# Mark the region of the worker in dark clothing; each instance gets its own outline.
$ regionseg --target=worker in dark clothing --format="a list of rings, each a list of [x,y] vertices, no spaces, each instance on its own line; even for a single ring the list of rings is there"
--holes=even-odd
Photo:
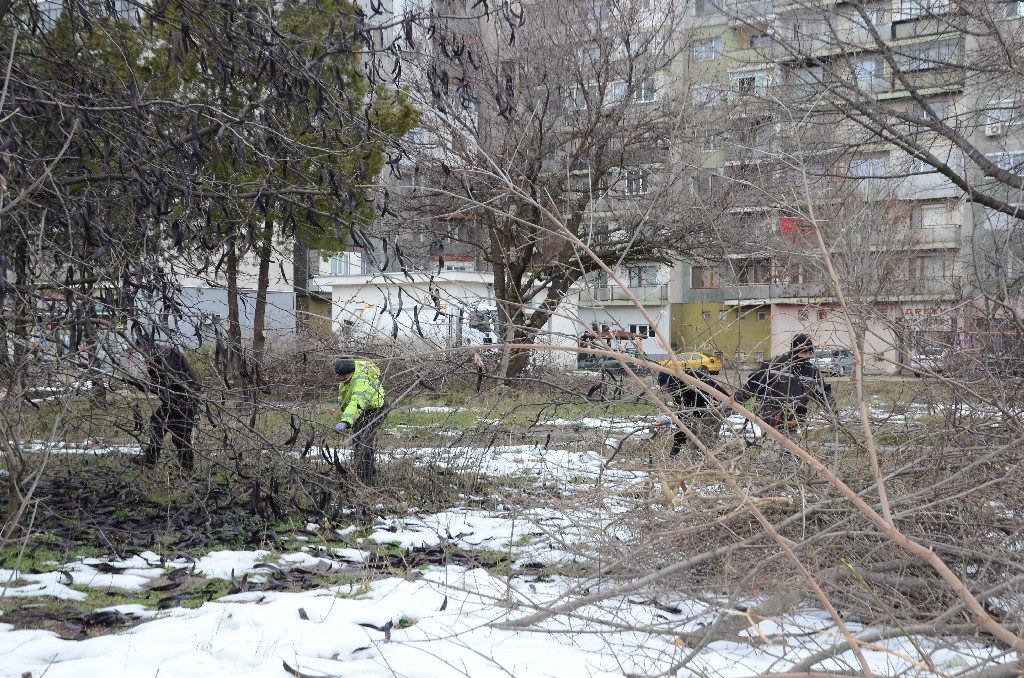
[[[341,434],[348,432],[353,435],[353,455],[356,463],[358,476],[365,484],[372,485],[376,476],[375,457],[375,443],[376,435],[387,413],[385,406],[385,393],[381,383],[381,373],[379,367],[371,361],[345,357],[338,360],[334,367],[339,383],[338,401],[343,409],[341,420],[334,428]]]
[[[796,334],[791,343],[791,350],[764,363],[750,376],[745,384],[734,395],[736,402],[743,403],[753,397],[755,401],[754,411],[769,425],[786,434],[793,434],[806,419],[809,401],[813,400],[828,411],[834,411],[835,403],[831,393],[831,385],[825,382],[819,370],[811,362],[814,347],[811,338],[804,334]]]
[[[691,384],[669,372],[659,372],[657,378],[660,387],[667,392],[678,411],[678,416],[697,437],[706,441],[712,440],[716,437],[722,419],[716,409],[717,401],[710,395]],[[727,396],[727,390],[709,376],[706,369],[698,371],[686,368],[683,372]],[[676,457],[689,440],[685,432],[678,428],[673,435],[673,442],[670,454]]]
[[[179,461],[183,469],[190,470],[194,468],[194,450],[192,444],[192,435],[200,407],[201,382],[183,354],[176,348],[168,346],[141,349],[150,380],[148,385],[132,380],[135,385],[151,393],[156,394],[160,401],[160,405],[150,418],[151,430],[150,440],[144,451],[143,462],[148,465],[156,464],[163,446],[165,435],[169,432],[178,454]]]

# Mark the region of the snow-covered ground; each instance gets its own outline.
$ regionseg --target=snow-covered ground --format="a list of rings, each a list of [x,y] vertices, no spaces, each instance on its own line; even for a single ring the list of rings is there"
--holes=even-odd
[[[190,677],[383,676],[442,678],[676,675],[749,676],[787,670],[800,660],[835,642],[840,633],[829,615],[813,607],[749,624],[738,636],[759,642],[715,642],[692,657],[680,634],[699,631],[720,616],[722,607],[680,596],[652,598],[640,592],[599,596],[569,616],[558,614],[523,629],[515,621],[583,594],[580,581],[563,575],[538,577],[528,563],[570,563],[592,534],[609,529],[626,496],[584,506],[572,503],[530,512],[456,507],[437,513],[392,516],[380,519],[366,537],[344,532],[351,547],[331,549],[299,541],[289,553],[216,551],[193,562],[146,551],[127,560],[89,558],[59,565],[59,571],[38,575],[0,569],[0,597],[51,597],[80,602],[111,588],[139,592],[185,567],[195,576],[262,582],[270,569],[302,568],[347,575],[346,583],[301,592],[251,591],[228,595],[193,609],[178,607],[156,611],[135,604],[112,607],[129,619],[146,620],[134,627],[78,641],[66,640],[47,630],[16,630],[0,616],[0,676],[46,678]],[[599,481],[613,488],[634,484],[644,472],[607,468],[603,454],[518,445],[491,448],[395,449],[387,453],[396,457],[448,458],[494,477],[552,483],[571,495],[575,483]],[[875,675],[926,675],[922,650],[938,673],[951,675],[985,663],[994,655],[992,649],[960,643],[955,649],[934,646],[926,639],[903,638],[865,645],[863,649]],[[403,577],[378,578],[361,567],[377,545],[393,545],[406,549],[438,546],[506,555],[509,565],[498,574],[464,564],[427,565]],[[818,669],[859,670],[849,653],[818,665]],[[620,433],[638,422],[594,420],[585,425]],[[584,582],[590,595],[613,582]],[[329,527],[309,525],[306,532],[323,534]],[[850,624],[852,633],[870,631]]]

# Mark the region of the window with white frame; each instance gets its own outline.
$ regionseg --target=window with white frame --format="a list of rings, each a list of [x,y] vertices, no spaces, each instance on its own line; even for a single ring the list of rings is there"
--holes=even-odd
[[[1008,151],[1002,152],[986,154],[986,158],[992,162],[1001,169],[1019,174],[1024,172],[1024,151]]]
[[[652,286],[658,284],[658,267],[653,265],[640,265],[628,267],[627,272],[628,285],[630,288]]]
[[[806,45],[806,39],[819,40],[830,34],[831,30],[829,23],[824,17],[815,14],[792,19],[783,29],[784,36],[790,39],[797,40],[803,39]]]
[[[694,0],[693,7],[694,5],[694,15],[701,16],[713,13],[717,10],[715,4],[712,0]]]
[[[609,93],[607,104],[617,104],[623,101],[626,95],[627,89],[627,84],[623,81],[615,81],[610,84],[608,89]]]
[[[626,37],[626,41],[623,47],[625,55],[636,56],[646,54],[650,52],[654,52],[655,42],[655,33],[643,31]]]
[[[727,310],[720,310],[719,313],[719,321],[727,321],[729,318],[729,311]]]
[[[856,178],[879,178],[884,176],[885,172],[885,162],[883,158],[856,158],[849,161],[849,176]]]
[[[902,64],[902,68],[907,71],[917,71],[933,69],[955,64],[958,60],[959,46],[959,38],[954,38],[910,45],[903,48],[899,60]]]
[[[701,314],[702,323],[703,322],[707,323],[711,321],[711,313],[707,311],[703,311]]]
[[[629,332],[643,336],[650,337],[656,336],[654,329],[650,326],[646,324],[631,324],[628,326]]]
[[[923,157],[916,156],[911,158],[910,165],[910,174],[919,174],[934,173],[938,171],[935,167],[926,161]]]
[[[765,48],[772,46],[772,36],[768,33],[757,33],[749,36],[748,41],[748,47],[752,49]]]
[[[641,169],[632,169],[625,172],[625,194],[633,196],[646,195],[650,190],[650,173]]]
[[[744,71],[746,72],[730,73],[730,95],[764,96],[770,83],[770,78],[767,71]]]
[[[944,99],[934,99],[926,102],[927,108],[916,102],[911,104],[908,113],[912,116],[919,119],[935,121],[940,123],[948,119],[949,115],[949,101]],[[920,123],[911,123],[914,131],[923,131],[929,129],[927,126]]]
[[[330,271],[331,275],[342,276],[346,276],[350,275],[351,266],[349,252],[332,256],[330,260]]]
[[[586,85],[571,87],[568,91],[566,104],[568,109],[575,110],[585,110],[589,107],[598,107],[600,100],[600,89],[598,83],[591,83]]]
[[[1012,127],[1021,125],[1024,121],[1020,103],[1015,99],[1004,99],[996,101],[990,101],[985,111],[985,135],[990,137],[1003,135]]]
[[[722,42],[722,38],[719,36],[713,38],[704,40],[699,40],[694,43],[694,60],[699,62],[719,59],[723,55]]]
[[[885,70],[886,66],[884,58],[880,56],[874,56],[874,57],[859,59],[853,62],[853,73],[859,87],[865,87],[876,91],[888,85],[885,79]]]
[[[657,101],[657,93],[656,78],[652,77],[648,77],[643,79],[639,84],[634,96],[634,100],[638,103],[651,103]]]
[[[899,4],[900,8],[900,17],[903,19],[912,19],[927,16],[931,16],[947,14],[950,10],[950,0],[900,0]]]
[[[1017,1],[1004,2],[1000,2],[997,7],[999,12],[998,16],[1005,19],[1018,19],[1024,17],[1024,2]]]
[[[878,32],[886,24],[887,16],[886,8],[878,7],[876,8],[867,8],[863,9],[863,15],[859,12],[854,10],[851,16],[851,27],[854,32],[859,34],[866,35],[870,35],[869,26],[873,27]]]

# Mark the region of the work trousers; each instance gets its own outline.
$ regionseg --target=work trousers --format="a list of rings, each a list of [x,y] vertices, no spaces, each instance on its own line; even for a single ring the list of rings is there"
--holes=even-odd
[[[165,435],[170,432],[173,444],[178,454],[179,462],[184,469],[191,470],[194,466],[194,450],[192,444],[192,434],[197,418],[198,408],[195,403],[188,401],[162,401],[160,406],[151,418],[151,439],[145,450],[144,462],[148,464],[155,464],[163,447]]]

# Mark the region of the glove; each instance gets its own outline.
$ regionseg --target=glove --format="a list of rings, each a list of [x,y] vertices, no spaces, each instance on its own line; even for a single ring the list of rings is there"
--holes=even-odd
[[[340,422],[335,426],[335,430],[340,434],[343,434],[350,425],[346,422]]]

